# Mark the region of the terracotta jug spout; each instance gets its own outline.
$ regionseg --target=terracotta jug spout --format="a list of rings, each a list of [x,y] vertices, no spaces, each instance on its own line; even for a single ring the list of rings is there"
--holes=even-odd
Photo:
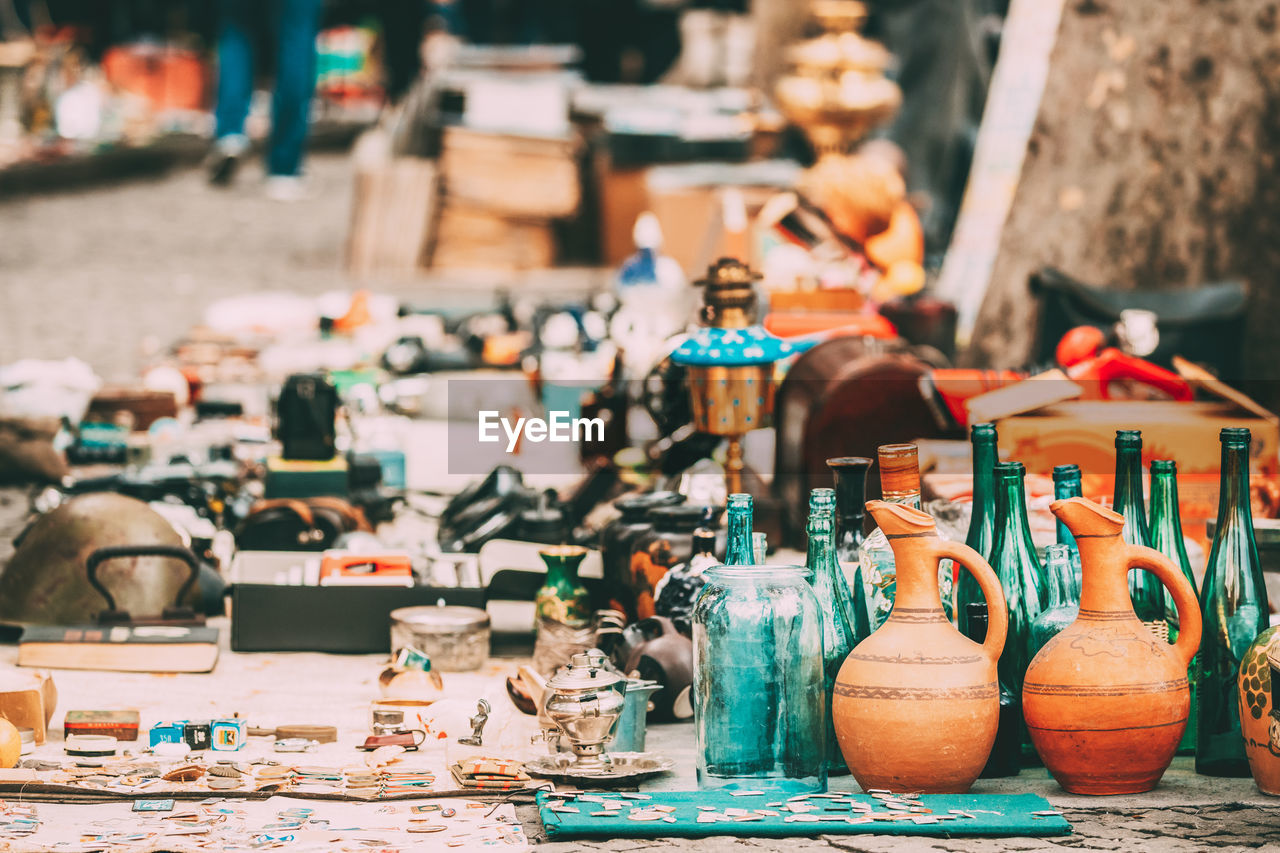
[[[1067,499],[1056,500],[1050,505],[1050,509],[1078,538],[1087,528],[1087,538],[1096,538],[1120,534],[1123,528],[1124,517],[1118,513],[1083,498],[1075,497]]]
[[[935,530],[936,524],[932,517],[922,511],[907,505],[874,500],[866,503],[866,509],[873,517],[878,527],[887,535],[926,535]]]

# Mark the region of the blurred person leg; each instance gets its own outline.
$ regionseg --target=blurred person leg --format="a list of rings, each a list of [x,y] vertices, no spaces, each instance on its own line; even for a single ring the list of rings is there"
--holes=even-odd
[[[254,37],[260,23],[261,10],[256,0],[219,0],[220,20],[218,42],[218,86],[215,113],[215,144],[209,167],[209,181],[216,185],[229,185],[249,146],[249,141],[244,131],[252,96],[254,72]]]
[[[276,30],[277,35],[278,61],[272,107],[272,128],[267,157],[268,195],[279,200],[292,200],[302,197],[301,168],[308,132],[316,79],[316,43],[323,4],[322,0],[279,0],[277,7],[278,20]]]
[[[397,104],[417,79],[421,70],[420,50],[428,14],[428,7],[437,5],[424,0],[380,0],[379,6],[383,45],[387,100],[389,104]]]

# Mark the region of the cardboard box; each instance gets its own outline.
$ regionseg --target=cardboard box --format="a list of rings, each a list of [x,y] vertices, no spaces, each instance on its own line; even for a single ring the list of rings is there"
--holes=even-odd
[[[1111,496],[1114,487],[1115,433],[1118,429],[1142,429],[1144,467],[1154,459],[1173,459],[1178,465],[1179,497],[1184,533],[1203,540],[1205,522],[1217,514],[1220,455],[1219,430],[1228,427],[1243,427],[1251,430],[1252,473],[1256,476],[1273,477],[1280,473],[1280,419],[1259,410],[1250,410],[1228,401],[1182,403],[1167,401],[1069,401],[997,420],[1000,458],[1024,462],[1029,473],[1050,474],[1054,465],[1074,463],[1082,467],[1084,492],[1087,497]]]

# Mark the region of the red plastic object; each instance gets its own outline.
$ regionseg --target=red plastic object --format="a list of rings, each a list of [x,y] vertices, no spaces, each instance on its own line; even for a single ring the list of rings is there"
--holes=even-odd
[[[1097,355],[1105,345],[1106,337],[1104,331],[1092,326],[1078,326],[1068,331],[1062,338],[1056,348],[1055,353],[1057,362],[1064,367],[1069,367]]]
[[[1083,399],[1115,400],[1110,391],[1111,383],[1119,381],[1131,381],[1152,387],[1176,401],[1187,402],[1193,400],[1193,391],[1190,385],[1179,375],[1138,357],[1126,354],[1115,348],[1106,348],[1096,356],[1069,366],[1066,371],[1068,376],[1084,388]]]
[[[763,327],[772,334],[785,338],[822,333],[831,333],[823,337],[848,336],[867,336],[885,339],[897,338],[897,330],[889,320],[878,314],[870,314],[839,312],[772,312],[765,317]]]

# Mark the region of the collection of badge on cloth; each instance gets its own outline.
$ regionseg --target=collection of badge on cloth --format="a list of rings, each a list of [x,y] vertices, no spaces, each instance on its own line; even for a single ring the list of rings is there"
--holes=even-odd
[[[265,801],[211,799],[189,802],[161,799],[90,805],[27,803],[0,800],[0,848],[17,853],[54,850],[69,853],[92,853],[109,850],[146,851],[251,850],[282,849],[290,853],[416,849],[428,838],[433,849],[488,848],[518,853],[530,847],[512,805],[452,799],[403,803],[329,803],[278,797]]]

